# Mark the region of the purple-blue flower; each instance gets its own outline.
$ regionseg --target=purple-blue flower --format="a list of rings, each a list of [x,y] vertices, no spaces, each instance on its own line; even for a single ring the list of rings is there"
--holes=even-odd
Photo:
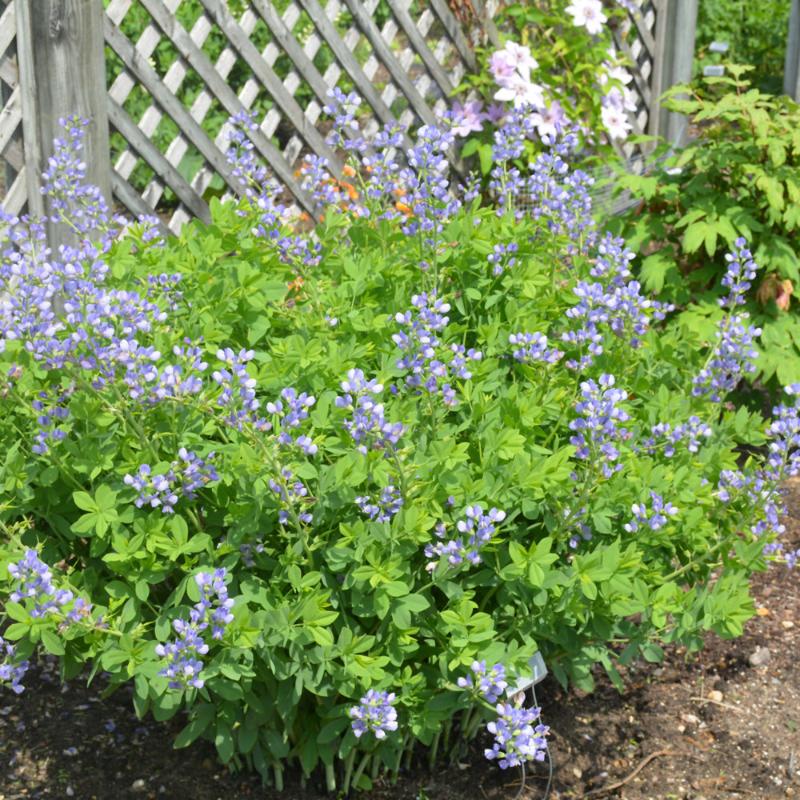
[[[396,362],[397,367],[405,373],[406,386],[433,394],[440,394],[445,405],[452,407],[458,403],[452,383],[455,379],[468,380],[472,375],[468,367],[468,362],[481,360],[483,354],[473,348],[467,349],[465,345],[454,343],[447,346],[437,336],[448,326],[450,305],[434,294],[422,293],[412,297],[412,310],[395,314],[395,321],[402,329],[391,337],[403,355]]]
[[[372,732],[376,739],[383,740],[388,732],[392,732],[398,729],[397,712],[393,705],[396,700],[396,695],[383,690],[374,690],[370,689],[361,699],[359,704],[350,708],[348,714],[352,721],[352,729],[357,739],[368,732]]]
[[[631,509],[634,516],[632,520],[624,525],[624,529],[629,532],[637,532],[641,524],[647,526],[655,532],[667,524],[668,518],[678,513],[678,509],[669,502],[664,502],[663,497],[652,490],[650,493],[651,507],[649,511],[646,503],[636,503],[632,505]]]
[[[496,705],[497,719],[487,724],[487,730],[496,738],[493,747],[485,749],[485,757],[490,760],[497,760],[501,769],[518,766],[529,761],[544,761],[547,749],[547,736],[550,728],[541,724],[533,726],[540,718],[541,708],[524,708],[505,703]]]
[[[34,607],[31,613],[31,617],[42,617],[50,611],[58,611],[73,600],[74,595],[71,591],[58,589],[53,582],[53,576],[49,567],[38,557],[38,553],[32,549],[28,549],[21,560],[8,566],[9,573],[14,580],[14,588],[10,595],[11,602],[23,602],[27,600],[33,600]]]
[[[481,562],[480,550],[489,543],[496,530],[497,525],[505,519],[506,513],[493,507],[486,513],[481,505],[477,504],[467,507],[464,519],[458,521],[456,528],[461,535],[445,541],[446,529],[445,523],[438,523],[435,527],[435,534],[440,541],[425,546],[424,552],[426,557],[431,559],[427,566],[428,571],[434,570],[438,564],[440,559],[444,557],[451,566],[457,566],[467,562],[475,566]]]
[[[383,404],[376,401],[375,397],[383,392],[383,386],[374,379],[367,380],[361,369],[350,369],[347,374],[347,378],[340,384],[344,394],[335,398],[335,406],[351,411],[351,417],[344,422],[344,426],[357,445],[360,452],[366,453],[371,449],[395,448],[404,430],[402,423],[392,423],[386,419]]]
[[[391,483],[382,489],[378,497],[364,496],[355,497],[355,501],[362,513],[370,519],[379,522],[389,522],[392,518],[403,506],[403,499],[399,489]]]
[[[302,509],[308,495],[308,490],[301,480],[293,480],[293,471],[284,467],[281,471],[281,481],[270,478],[269,483],[270,488],[282,502],[285,507],[279,510],[278,518],[280,524],[287,524],[291,518],[291,514],[287,507],[297,506]],[[298,510],[297,517],[301,523],[311,524],[313,516],[310,512]]]
[[[123,482],[138,493],[133,502],[138,507],[160,508],[163,514],[174,513],[175,506],[182,495],[191,500],[196,498],[196,491],[212,482],[219,480],[219,476],[212,462],[215,456],[214,452],[209,453],[204,459],[182,446],[178,452],[179,460],[173,461],[169,469],[163,473],[154,473],[148,463],[140,465],[136,473],[124,475]]]
[[[537,362],[542,362],[548,364],[554,364],[563,357],[563,352],[555,348],[549,348],[548,337],[540,332],[528,333],[521,332],[509,335],[509,343],[515,346],[512,357],[519,362],[531,364]]]
[[[20,694],[24,691],[24,687],[21,682],[29,667],[29,662],[26,660],[18,660],[16,656],[16,647],[10,642],[5,640],[0,635],[0,685],[8,686],[14,694]]]
[[[210,627],[212,639],[218,640],[223,637],[225,629],[233,620],[233,599],[229,598],[225,583],[226,569],[220,568],[211,573],[199,573],[193,577],[200,593],[200,599],[191,610],[189,620],[173,619],[173,628],[178,635],[172,642],[158,644],[155,649],[156,654],[168,663],[159,674],[169,679],[169,687],[174,689],[203,688],[205,682],[202,676],[203,663],[202,659],[209,651],[209,645],[205,640],[205,633]]]
[[[477,692],[489,703],[494,704],[508,687],[505,670],[503,664],[496,664],[487,668],[486,660],[472,662],[471,669],[473,674],[458,678],[456,683],[459,687]]]
[[[599,465],[606,478],[622,468],[618,461],[620,454],[616,444],[629,437],[629,432],[619,425],[629,420],[629,415],[620,405],[627,397],[627,393],[622,390],[614,388],[615,380],[613,375],[603,374],[599,380],[599,384],[592,380],[582,382],[580,386],[582,399],[574,406],[580,416],[569,424],[570,429],[576,433],[569,441],[577,448],[576,457]]]
[[[308,418],[310,408],[315,404],[315,398],[304,392],[299,394],[291,386],[281,390],[280,399],[266,404],[266,411],[278,417],[278,426],[281,430],[277,437],[279,444],[286,446],[296,445],[307,455],[314,455],[317,451],[317,445],[306,435],[300,435],[295,438],[291,432],[300,426],[302,422]]]

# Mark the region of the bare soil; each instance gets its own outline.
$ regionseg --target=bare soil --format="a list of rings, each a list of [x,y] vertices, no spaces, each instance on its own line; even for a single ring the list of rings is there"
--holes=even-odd
[[[669,649],[662,665],[641,663],[627,672],[622,695],[599,674],[595,693],[563,692],[550,677],[537,688],[545,722],[552,726],[552,752],[555,770],[549,797],[555,800],[602,797],[623,800],[763,800],[800,796],[800,673],[796,660],[800,638],[800,575],[776,567],[755,579],[753,589],[758,612],[738,641],[709,636],[703,652],[689,656],[678,648]],[[77,680],[62,686],[53,663],[41,662],[29,673],[26,692],[18,697],[6,692],[0,695],[0,800],[24,798],[98,800],[236,800],[247,798],[270,800],[324,800],[320,786],[301,787],[291,778],[283,795],[262,787],[256,776],[230,773],[216,762],[213,748],[205,742],[176,752],[170,742],[182,723],[161,724],[137,719],[124,692],[102,699],[96,686],[88,688]],[[364,800],[514,800],[519,788],[519,772],[503,772],[480,755],[485,742],[478,742],[464,762],[430,772],[422,755],[396,786],[378,785]],[[787,486],[790,514],[787,538],[800,543],[800,480]],[[548,769],[538,764],[521,797],[537,800],[545,796]]]

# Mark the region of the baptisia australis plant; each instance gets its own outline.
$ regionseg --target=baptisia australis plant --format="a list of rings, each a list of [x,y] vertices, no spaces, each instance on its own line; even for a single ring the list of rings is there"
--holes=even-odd
[[[131,683],[136,713],[161,720],[186,715],[176,745],[207,737],[232,767],[255,769],[280,788],[287,768],[322,776],[330,790],[366,787],[381,770],[394,776],[426,746],[430,761],[458,756],[474,736],[500,768],[533,768],[546,755],[547,727],[513,687],[530,682],[530,661],[539,650],[558,680],[590,689],[595,664],[620,683],[618,668],[641,655],[657,659],[665,642],[699,648],[707,631],[736,636],[754,609],[747,590],[753,571],[795,563],[799,555],[783,541],[781,484],[800,468],[799,386],[792,386],[769,420],[728,403],[758,338],[736,304],[756,268],[743,242],[731,256],[719,338],[699,349],[661,321],[672,311],[647,297],[631,273],[631,250],[599,228],[592,216],[588,174],[574,162],[579,136],[540,137],[532,110],[520,105],[497,134],[495,203],[460,185],[451,172],[452,118],[415,134],[387,126],[371,138],[362,133],[357,98],[336,92],[330,141],[344,164],[310,163],[306,173],[320,223],[291,228],[248,139],[249,122],[235,128],[232,169],[247,182],[238,201],[211,203],[212,224],[190,223],[178,239],[159,240],[148,226],[112,220],[99,193],[84,186],[80,122],[73,119],[48,168],[47,197],[58,220],[77,220],[74,243],[48,252],[42,221],[4,217],[0,266],[0,439],[4,501],[0,508],[0,683],[17,692],[38,647],[62,659],[65,677],[102,670],[112,688]],[[518,162],[531,135],[542,149],[524,172]]]

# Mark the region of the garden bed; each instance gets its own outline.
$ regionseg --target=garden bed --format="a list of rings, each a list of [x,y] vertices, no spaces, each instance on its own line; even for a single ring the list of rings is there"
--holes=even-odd
[[[800,731],[800,674],[795,657],[800,636],[800,604],[796,576],[780,566],[755,578],[754,593],[759,612],[738,640],[723,640],[709,635],[705,650],[687,661],[683,651],[670,649],[663,665],[640,663],[626,675],[626,690],[621,696],[600,673],[594,694],[563,693],[550,677],[539,690],[545,722],[552,726],[552,750],[556,768],[551,798],[611,797],[644,800],[800,797]],[[4,692],[0,709],[0,800],[73,797],[81,799],[154,798],[209,800],[257,797],[272,800],[320,800],[327,795],[311,786],[304,790],[291,778],[280,796],[262,788],[257,776],[231,775],[217,763],[212,745],[200,742],[184,750],[173,750],[170,742],[181,726],[180,718],[169,725],[137,720],[124,691],[103,699],[98,684],[88,690],[78,679],[62,687],[52,666],[41,662],[27,680],[28,688],[20,697]],[[463,763],[429,772],[422,757],[395,787],[380,785],[368,797],[375,800],[473,800],[513,798],[517,790],[515,770],[501,771],[483,760],[480,741]],[[800,542],[800,481],[790,482],[787,542]],[[546,769],[540,765],[524,797],[534,800],[544,796]],[[619,789],[601,792],[631,775],[639,767],[639,771]]]

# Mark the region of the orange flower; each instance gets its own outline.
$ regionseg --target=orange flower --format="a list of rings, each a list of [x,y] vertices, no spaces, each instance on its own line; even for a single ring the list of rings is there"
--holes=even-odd
[[[402,213],[407,217],[413,216],[413,210],[409,206],[399,201],[395,203],[395,208]]]
[[[788,310],[790,305],[791,299],[793,292],[793,285],[790,279],[786,279],[781,282],[778,293],[775,299],[776,304],[778,308],[784,311]]]
[[[359,196],[359,194],[355,187],[350,183],[343,181],[339,185],[344,189],[351,201],[355,201]]]
[[[356,173],[354,168],[350,165],[344,165],[343,170],[342,170],[344,175],[350,177],[354,177]]]
[[[761,303],[766,305],[770,300],[774,300],[779,310],[786,311],[789,309],[794,289],[792,281],[788,279],[781,280],[779,276],[775,273],[771,273],[764,278],[757,291],[757,298]]]

